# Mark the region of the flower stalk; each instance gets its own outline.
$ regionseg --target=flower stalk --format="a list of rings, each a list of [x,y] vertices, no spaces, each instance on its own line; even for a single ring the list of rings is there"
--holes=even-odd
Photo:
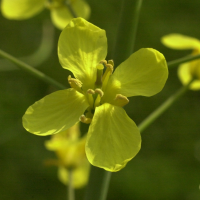
[[[54,86],[59,89],[65,89],[67,88],[63,85],[59,83],[50,77],[36,69],[25,63],[21,61],[9,54],[1,50],[0,51],[0,56],[7,59],[15,64],[21,69],[38,78],[49,84]]]
[[[154,111],[144,120],[140,123],[138,127],[139,127],[140,132],[142,132],[150,125],[162,114],[169,108],[173,105],[172,104],[176,102],[188,89],[194,80],[191,80],[189,83],[181,88],[175,93],[171,96],[160,106]]]
[[[73,185],[73,170],[71,170],[73,169],[69,170],[68,176],[69,182],[67,188],[68,189],[67,192],[67,199],[70,200],[75,200],[75,197]]]
[[[108,190],[111,176],[112,173],[108,171],[106,171],[100,168],[95,167],[91,165],[89,181],[86,189],[85,200],[94,200],[94,196],[96,200],[106,200]]]
[[[138,23],[139,19],[140,9],[141,11],[142,0],[136,0],[132,1],[128,0],[123,0],[122,3],[121,12],[118,30],[115,47],[114,45],[113,57],[116,64],[117,65],[127,58],[133,53],[134,49],[136,36]]]
[[[192,61],[200,58],[200,54],[196,55],[194,55],[186,56],[182,58],[181,58],[168,62],[168,67],[171,68],[186,62]]]

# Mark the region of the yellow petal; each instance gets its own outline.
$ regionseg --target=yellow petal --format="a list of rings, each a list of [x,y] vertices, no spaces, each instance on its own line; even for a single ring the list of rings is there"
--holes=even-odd
[[[76,188],[80,188],[86,185],[88,180],[89,173],[89,169],[90,167],[89,163],[85,158],[85,161],[80,166],[73,170],[72,175],[73,183],[73,187]],[[61,182],[66,185],[68,184],[69,180],[69,174],[68,170],[64,167],[59,167],[58,170],[58,177]]]
[[[65,28],[66,26],[73,18],[72,14],[71,14],[66,6],[62,6],[64,7],[59,7],[51,10],[51,15],[52,21],[57,28],[61,29],[61,30]],[[88,19],[90,14],[90,8],[88,4],[85,1],[81,0],[77,0],[73,2],[72,3],[72,7],[75,12],[79,18],[80,17],[81,17],[85,19]]]
[[[191,62],[186,62],[188,63],[181,64],[178,69],[178,76],[183,85],[187,85],[192,79],[193,78],[190,71],[191,66]],[[200,80],[196,80],[190,85],[190,89],[193,90],[200,90]]]
[[[162,90],[168,77],[168,70],[165,58],[161,53],[156,50],[149,48],[142,48],[136,52],[131,55],[128,59],[119,65],[116,69],[114,73],[111,77],[108,83],[104,98],[106,102],[111,102],[115,98],[116,94],[121,94],[128,97],[131,96],[135,96],[139,95],[146,96],[150,96],[154,95]]]
[[[80,133],[79,127],[79,123],[76,123],[75,125],[66,130],[54,135],[52,135],[50,140],[45,141],[45,146],[48,150],[53,151],[55,151],[61,149],[66,149],[72,142],[73,146],[75,142],[75,145],[79,139]]]
[[[91,164],[98,167],[103,168],[108,171],[114,172],[118,171],[124,167],[127,163],[129,161],[139,152],[141,145],[141,137],[138,129],[136,125],[127,115],[123,108],[105,103],[102,105],[96,108],[94,116],[87,135],[86,146],[86,155],[88,159]]]
[[[106,36],[105,31],[97,27],[92,24],[81,18],[76,18],[72,20],[62,32],[59,39],[58,46],[58,54],[60,62],[63,68],[70,70],[74,75],[78,79],[83,83],[83,89],[86,90],[92,87],[96,79],[96,67],[98,63],[106,57],[107,53],[107,40]]]
[[[175,34],[172,34],[166,35],[161,38],[161,42],[166,46],[170,48],[179,50],[194,49],[200,49],[200,41],[198,39],[191,37],[179,34],[173,33]]]
[[[68,89],[66,90],[61,90],[48,95],[42,99],[38,101],[28,108],[26,112],[23,117],[23,125],[26,130],[34,134],[43,136],[58,133],[67,129],[74,125],[78,121],[80,117],[88,106],[88,104],[85,99],[85,96],[73,89]]]
[[[9,19],[20,20],[27,19],[37,14],[44,9],[44,6],[45,0],[2,0],[1,7],[1,9],[3,16]]]

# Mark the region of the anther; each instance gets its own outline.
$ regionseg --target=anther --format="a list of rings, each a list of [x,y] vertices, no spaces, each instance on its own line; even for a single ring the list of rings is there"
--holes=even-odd
[[[73,78],[72,79],[70,74],[68,77],[68,81],[71,87],[75,89],[81,93],[82,93],[82,88],[81,90],[82,86],[82,82],[80,80]]]
[[[113,60],[109,60],[108,63],[109,64],[111,64],[114,68],[114,61]]]
[[[103,82],[102,86],[102,90],[105,90],[107,84],[110,76],[113,72],[113,65],[109,64],[106,64],[106,70],[102,78],[102,84]]]
[[[95,93],[95,91],[91,89],[89,89],[88,88],[87,93],[90,94],[94,95]]]
[[[80,121],[87,124],[91,123],[92,119],[91,118],[87,118],[85,115],[81,115],[79,119],[79,121]]]
[[[107,61],[106,60],[103,60],[99,62],[105,66],[107,63]]]
[[[95,93],[99,94],[100,98],[101,97],[105,94],[104,93],[100,88],[96,88],[95,91]]]
[[[114,104],[113,102],[114,105],[122,107],[129,103],[129,101],[127,97],[123,95],[119,94],[117,94],[114,100]]]

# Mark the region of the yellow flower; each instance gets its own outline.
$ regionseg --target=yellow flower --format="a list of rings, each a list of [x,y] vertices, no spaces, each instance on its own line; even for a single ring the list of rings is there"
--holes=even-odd
[[[197,38],[189,37],[184,35],[173,33],[175,34],[170,34],[162,37],[161,40],[164,45],[170,48],[180,50],[190,50],[191,48],[192,52],[191,55],[195,55],[200,54],[200,40],[196,39]],[[178,76],[181,81],[183,85],[187,85],[193,78],[197,78],[196,79],[190,86],[190,89],[193,90],[200,90],[200,59],[196,59],[196,60],[184,63],[179,66],[178,71]]]
[[[51,12],[51,18],[53,23],[57,28],[62,29],[66,26],[73,17],[66,5],[66,1],[70,1],[73,9],[77,15],[77,16],[82,17],[86,19],[88,19],[90,14],[90,8],[88,4],[83,0],[2,0],[1,5],[1,11],[4,17],[9,19],[16,20],[22,20],[30,18],[34,16],[43,10],[43,9],[48,8]]]
[[[62,32],[59,39],[58,46],[58,55],[62,67],[71,71],[76,78],[69,76],[68,80],[72,88],[55,92],[45,97],[28,108],[23,118],[23,125],[26,130],[37,135],[47,135],[54,134],[67,129],[72,126],[79,120],[85,123],[90,123],[86,141],[86,156],[91,164],[112,172],[118,171],[124,167],[138,152],[141,146],[141,138],[140,133],[135,123],[127,115],[125,111],[122,107],[128,103],[127,97],[140,95],[147,96],[151,96],[161,91],[168,77],[168,70],[164,56],[156,50],[148,48],[141,49],[133,54],[125,61],[119,65],[113,74],[113,62],[111,59],[108,63],[104,60],[107,54],[107,40],[105,31],[81,18],[77,18],[72,20]]]
[[[62,132],[55,135],[53,135],[51,139],[45,142],[45,145],[47,149],[51,151],[55,151],[56,155],[57,155],[58,159],[57,161],[50,161],[49,164],[57,165],[59,167],[58,170],[58,177],[61,182],[65,184],[67,184],[69,179],[68,180],[69,174],[68,176],[69,170],[72,170],[72,181],[73,187],[78,188],[83,186],[87,184],[89,172],[89,163],[87,160],[85,153],[85,147],[86,137],[80,138],[79,126],[80,125],[76,124],[75,125],[68,129]]]

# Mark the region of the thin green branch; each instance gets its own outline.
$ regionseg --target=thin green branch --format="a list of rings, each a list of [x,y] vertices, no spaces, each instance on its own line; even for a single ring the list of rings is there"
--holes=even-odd
[[[71,4],[71,0],[66,0],[65,3],[65,4],[70,12],[73,18],[77,18],[78,17],[76,13],[72,7]]]
[[[140,11],[141,10],[142,0],[123,0],[122,3],[121,12],[118,30],[116,41],[116,43],[114,47],[113,56],[114,62],[115,60],[116,65],[118,65],[123,61],[126,59],[133,53],[134,49],[135,42],[138,24]]]
[[[112,173],[104,170],[100,168],[95,167],[91,165],[89,181],[86,189],[85,200],[106,200],[108,190],[111,176]]]
[[[186,92],[193,81],[193,80],[188,83],[188,84],[184,86],[180,89],[174,94],[168,98],[165,102],[154,111],[144,120],[140,123],[138,127],[139,127],[140,132],[142,132],[151,124],[162,114],[169,108],[171,107],[173,103],[177,100]]]
[[[0,51],[0,56],[9,60],[15,64],[21,69],[38,78],[49,84],[54,85],[56,88],[61,89],[66,89],[66,87],[53,79],[45,74],[36,69],[25,63],[21,61],[7,53],[1,50]]]
[[[18,58],[16,58],[26,63],[31,65],[33,67],[37,67],[45,61],[50,55],[53,49],[54,41],[54,34],[55,30],[54,27],[50,21],[51,20],[44,20],[43,25],[42,35],[40,44],[37,50],[31,54],[30,55]],[[8,60],[6,59],[0,59],[0,71],[7,71],[14,70],[18,69],[16,65]]]
[[[72,170],[68,170],[68,181],[69,179],[68,183],[67,198],[69,200],[75,200],[75,195],[73,185],[73,171]]]
[[[106,171],[105,174],[104,178],[103,176],[102,186],[102,190],[101,195],[99,200],[106,200],[109,186],[110,182],[111,176],[112,173],[108,171]]]
[[[188,62],[193,60],[198,59],[200,58],[200,54],[196,55],[194,55],[186,56],[182,58],[178,59],[168,62],[168,67],[170,68],[183,63]]]

